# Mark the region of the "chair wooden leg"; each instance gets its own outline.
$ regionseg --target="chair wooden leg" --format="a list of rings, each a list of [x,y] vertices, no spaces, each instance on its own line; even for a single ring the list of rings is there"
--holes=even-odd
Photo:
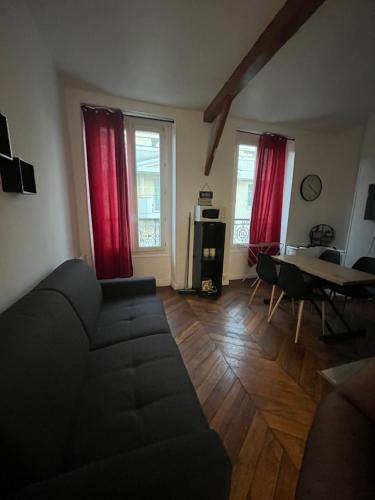
[[[252,288],[257,285],[257,282],[258,284],[260,278],[258,277],[251,283],[250,288]]]
[[[304,300],[300,300],[299,304],[298,315],[297,325],[296,330],[295,339],[295,343],[299,342],[298,341],[301,323],[302,319],[304,304]]]
[[[272,288],[271,296],[269,306],[268,313],[268,317],[270,316],[273,306],[274,301],[274,297],[275,293],[276,285],[273,285]]]
[[[325,326],[326,308],[326,304],[324,300],[321,304],[321,310],[322,328],[322,334],[324,337],[325,333]]]
[[[281,301],[285,294],[285,293],[286,292],[282,291],[277,301],[268,318],[267,321],[270,322],[273,316]]]
[[[295,301],[293,296],[291,300],[292,308],[292,313],[294,317],[295,314]]]
[[[258,281],[252,294],[248,303],[248,306],[250,306],[255,296],[258,289],[262,282],[262,280],[258,279]]]

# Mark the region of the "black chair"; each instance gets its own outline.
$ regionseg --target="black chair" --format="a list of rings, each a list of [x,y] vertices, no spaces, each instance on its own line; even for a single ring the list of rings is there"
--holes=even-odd
[[[375,257],[362,257],[356,261],[352,268],[358,270],[372,274],[375,274]]]
[[[340,265],[341,257],[339,251],[329,249],[324,251],[318,258],[321,260]],[[319,278],[310,276],[306,274],[304,278],[307,284],[312,288],[310,289],[317,288],[323,288],[325,285],[325,281]],[[335,292],[332,291],[331,294]]]
[[[323,251],[323,253],[318,257],[320,261],[321,260],[339,265],[340,265],[341,259],[340,253],[336,250],[331,250],[330,249]],[[310,277],[309,279],[311,283],[311,287],[314,288],[327,288],[326,285],[326,281],[322,279],[315,277]],[[334,291],[330,291],[330,295],[334,294]]]
[[[323,252],[319,257],[320,260],[322,260],[340,265],[341,258],[340,257],[340,252],[339,252],[336,250],[331,250],[330,249],[323,251]]]
[[[255,288],[249,300],[248,306],[250,306],[262,282],[272,285],[272,289],[269,307],[268,316],[271,312],[273,305],[275,293],[276,286],[278,285],[278,275],[277,270],[276,263],[272,257],[268,254],[264,253],[259,253],[257,258],[257,262],[256,269],[258,276],[258,280]]]
[[[330,284],[329,289],[336,293],[343,295],[345,297],[344,308],[345,309],[346,302],[348,298],[357,299],[368,299],[375,298],[375,286],[371,285],[369,286],[365,286],[361,285],[357,286],[349,285],[351,286],[342,286]],[[356,261],[352,267],[353,269],[365,272],[371,274],[375,274],[375,257],[362,257]]]
[[[304,302],[307,300],[313,303],[321,301],[322,332],[324,336],[325,330],[325,305],[326,297],[320,294],[314,292],[304,278],[303,274],[297,266],[287,263],[282,263],[281,266],[278,278],[279,286],[283,289],[273,309],[268,318],[268,322],[270,322],[281,301],[285,295],[294,299],[299,300],[298,316],[295,337],[295,343],[297,343],[303,314]]]

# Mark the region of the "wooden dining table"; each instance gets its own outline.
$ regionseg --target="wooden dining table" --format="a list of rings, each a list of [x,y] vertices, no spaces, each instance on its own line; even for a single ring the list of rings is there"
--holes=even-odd
[[[280,255],[273,258],[280,263],[288,263],[293,264],[299,268],[302,272],[321,279],[326,285],[322,284],[320,288],[321,293],[325,295],[327,301],[346,330],[338,332],[335,330],[326,318],[326,324],[327,328],[330,333],[321,337],[321,339],[327,342],[331,342],[364,335],[366,333],[364,328],[352,328],[330,297],[326,290],[330,283],[342,286],[375,286],[375,275],[329,262],[313,257],[302,255]],[[314,306],[320,315],[319,309],[315,303]]]

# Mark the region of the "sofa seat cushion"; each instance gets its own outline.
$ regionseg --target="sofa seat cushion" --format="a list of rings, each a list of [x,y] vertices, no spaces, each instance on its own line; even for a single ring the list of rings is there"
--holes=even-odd
[[[99,318],[98,325],[91,346],[92,350],[124,341],[142,337],[148,335],[169,332],[169,328],[161,300],[157,297],[153,296],[147,296],[130,299],[104,302]]]
[[[17,500],[177,500],[228,500],[229,496],[231,472],[231,464],[215,431],[207,430],[195,434],[182,436],[119,455],[67,472],[49,480],[35,483],[17,493]]]
[[[111,456],[137,449],[158,442],[178,436],[197,432],[208,428],[194,390],[175,343],[170,334],[157,334],[121,343],[91,352],[86,383],[77,413],[70,449],[71,453],[67,460],[67,467],[76,467]]]

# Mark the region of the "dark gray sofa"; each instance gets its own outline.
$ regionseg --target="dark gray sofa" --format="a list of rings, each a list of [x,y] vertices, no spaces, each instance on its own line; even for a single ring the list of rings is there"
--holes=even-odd
[[[91,268],[81,260],[70,260],[60,266],[34,289],[0,316],[0,497],[24,499],[104,499],[225,500],[229,495],[231,464],[216,433],[209,429],[176,345],[169,329],[161,301],[155,296],[155,282],[153,278],[109,280],[98,282]]]

